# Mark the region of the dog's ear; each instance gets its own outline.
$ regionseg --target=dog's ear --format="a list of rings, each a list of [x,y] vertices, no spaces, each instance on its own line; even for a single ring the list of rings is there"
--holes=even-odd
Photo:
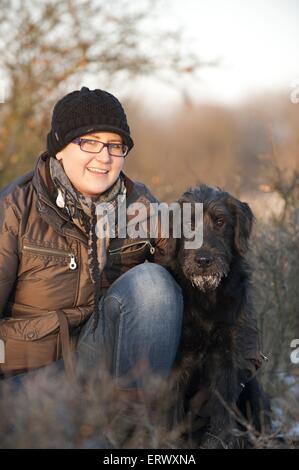
[[[248,248],[248,244],[253,224],[254,216],[249,206],[246,202],[242,202],[233,197],[230,197],[230,206],[234,215],[235,219],[234,236],[234,244],[236,249],[241,256],[247,252]]]

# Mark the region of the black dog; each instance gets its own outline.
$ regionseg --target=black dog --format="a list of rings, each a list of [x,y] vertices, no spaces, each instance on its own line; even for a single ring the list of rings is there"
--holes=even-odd
[[[261,427],[259,416],[263,407],[258,405],[263,396],[255,375],[261,361],[257,324],[254,316],[250,298],[250,269],[244,257],[247,250],[253,219],[253,215],[249,207],[221,189],[201,185],[185,192],[179,201],[180,205],[187,203],[193,203],[192,226],[195,230],[194,203],[203,203],[203,245],[196,249],[186,249],[184,234],[179,238],[171,240],[175,245],[175,255],[170,269],[183,291],[185,307],[181,342],[175,364],[177,379],[178,401],[181,405],[181,417],[187,414],[189,410],[206,424],[204,437],[200,442],[205,447],[236,446],[230,431],[232,423],[230,410],[236,410],[237,406],[248,417],[245,389],[250,402],[254,402],[256,406],[251,408],[255,416],[256,428]]]

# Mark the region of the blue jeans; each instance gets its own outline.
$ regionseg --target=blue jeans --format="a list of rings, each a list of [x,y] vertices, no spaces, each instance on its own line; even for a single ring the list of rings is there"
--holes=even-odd
[[[175,358],[181,334],[183,307],[183,299],[180,287],[166,269],[157,264],[147,262],[136,266],[119,277],[110,287],[100,301],[99,306],[99,321],[94,332],[92,316],[84,326],[80,336],[76,352],[76,363],[80,374],[89,374],[102,367],[109,372],[119,386],[126,388],[147,386],[148,373],[152,372],[164,378],[168,376]]]
[[[100,370],[108,371],[121,388],[146,387],[149,370],[165,379],[170,372],[177,352],[181,333],[183,310],[183,300],[180,286],[176,282],[167,270],[158,264],[147,262],[136,266],[120,276],[110,287],[99,302],[99,320],[96,328],[93,332],[94,320],[93,316],[88,320],[81,331],[74,359],[76,368],[79,376],[87,377],[96,374]],[[63,359],[50,365],[6,380],[18,386],[24,379],[28,380],[33,377],[48,371],[53,372],[63,370]],[[143,365],[150,368],[143,369]]]

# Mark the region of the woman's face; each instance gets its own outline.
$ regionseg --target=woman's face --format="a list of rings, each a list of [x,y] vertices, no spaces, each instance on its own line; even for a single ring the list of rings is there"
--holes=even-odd
[[[82,151],[78,144],[70,143],[61,151],[56,154],[56,158],[61,161],[65,172],[74,187],[82,194],[88,196],[94,196],[102,193],[114,184],[118,177],[124,165],[124,157],[112,156],[109,155],[107,147],[104,147],[100,153],[89,153]],[[112,142],[115,143],[122,143],[122,137],[116,133],[106,132],[96,132],[92,134],[87,134],[81,137],[95,140],[99,140],[104,143]]]

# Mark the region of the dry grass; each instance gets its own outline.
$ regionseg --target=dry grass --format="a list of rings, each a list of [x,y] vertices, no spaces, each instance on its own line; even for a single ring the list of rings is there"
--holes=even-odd
[[[84,382],[71,383],[66,380],[63,374],[45,370],[33,377],[24,379],[21,387],[9,382],[1,384],[0,421],[1,448],[179,448],[183,448],[187,445],[180,438],[181,428],[169,430],[167,423],[167,410],[171,406],[169,391],[171,381],[163,379],[152,374],[148,377],[147,388],[137,399],[123,394],[116,385],[115,381],[103,371],[95,377],[90,377]]]
[[[79,448],[116,449],[123,448],[172,449],[197,448],[198,444],[192,433],[196,427],[196,422],[191,423],[190,416],[186,416],[186,422],[169,429],[167,415],[170,405],[170,381],[166,381],[152,375],[148,383],[149,389],[142,394],[138,401],[124,397],[109,376],[102,373],[100,379],[90,379],[83,385],[69,383],[62,375],[45,372],[24,382],[21,388],[8,383],[1,385],[0,407],[1,419],[0,426],[1,442],[0,447],[8,449],[22,448],[47,449],[61,448],[74,449]],[[290,435],[291,417],[298,420],[298,407],[294,400],[289,402],[280,423],[271,434],[257,433],[251,424],[230,410],[237,422],[243,426],[243,431],[235,429],[234,433],[237,439],[235,446],[244,448],[244,437],[250,443],[252,448],[293,448],[295,444]],[[294,413],[297,408],[297,419]]]

